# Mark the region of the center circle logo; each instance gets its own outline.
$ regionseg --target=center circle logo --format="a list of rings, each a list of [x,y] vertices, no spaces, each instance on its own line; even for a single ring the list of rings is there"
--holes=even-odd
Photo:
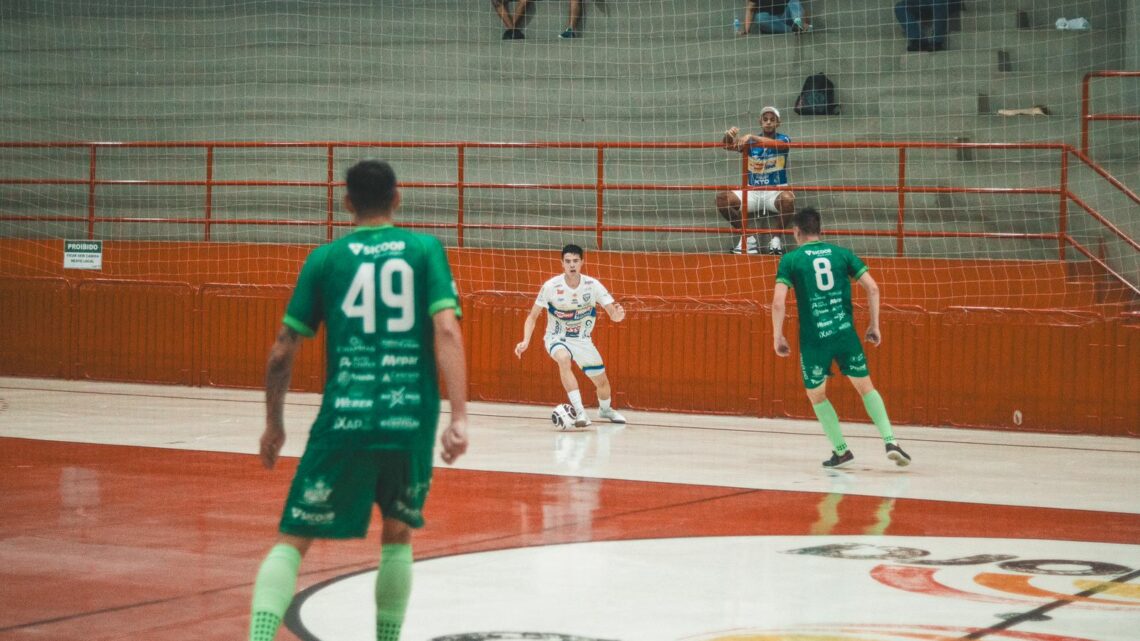
[[[996,641],[1133,641],[1140,610],[1140,545],[1013,539],[870,536],[742,536],[606,541],[513,548],[416,561],[413,591],[401,638],[410,641],[937,641],[970,636]],[[293,632],[306,641],[369,641],[373,634],[375,569],[338,577],[300,592],[286,618]]]

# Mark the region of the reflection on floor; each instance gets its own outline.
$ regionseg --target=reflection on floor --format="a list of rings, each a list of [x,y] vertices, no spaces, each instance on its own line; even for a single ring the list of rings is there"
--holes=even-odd
[[[582,433],[554,433],[541,407],[476,404],[472,453],[455,468],[438,467],[424,529],[416,535],[416,586],[404,638],[412,641],[539,640],[833,641],[975,638],[1030,641],[1127,641],[1140,629],[1140,441],[909,427],[897,429],[916,462],[903,470],[887,462],[870,426],[847,426],[858,464],[843,472],[820,469],[827,442],[812,423],[628,412],[628,428],[602,424]],[[6,518],[0,522],[0,640],[244,639],[249,593],[256,566],[270,542],[295,458],[266,473],[252,455],[261,424],[260,393],[0,378],[0,481]],[[283,637],[340,641],[370,638],[368,582],[378,557],[375,522],[367,540],[316,544],[302,565],[301,592]],[[316,396],[290,396],[288,455],[300,454]]]

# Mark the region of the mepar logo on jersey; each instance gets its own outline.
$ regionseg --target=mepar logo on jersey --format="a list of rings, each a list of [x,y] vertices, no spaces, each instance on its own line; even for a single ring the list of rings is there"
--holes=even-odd
[[[400,253],[404,251],[407,244],[403,241],[389,241],[375,245],[366,245],[362,243],[349,243],[349,249],[356,255],[373,256],[388,253]]]
[[[415,355],[398,355],[385,354],[381,361],[381,365],[385,367],[412,366],[417,365],[419,357]]]

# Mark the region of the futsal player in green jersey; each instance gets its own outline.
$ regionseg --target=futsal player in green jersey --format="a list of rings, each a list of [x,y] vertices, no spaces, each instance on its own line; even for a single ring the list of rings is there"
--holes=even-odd
[[[313,336],[322,322],[326,325],[326,383],[321,405],[286,500],[275,545],[265,558],[256,577],[251,608],[250,641],[271,641],[294,595],[300,562],[313,540],[365,537],[375,502],[382,516],[381,555],[375,588],[377,640],[398,640],[411,588],[412,566],[411,531],[424,525],[422,511],[432,479],[433,449],[440,409],[437,372],[443,375],[450,403],[450,422],[440,438],[442,459],[450,464],[467,450],[466,373],[458,297],[445,252],[437,239],[393,226],[393,215],[400,203],[395,174],[386,162],[365,160],[347,170],[345,206],[358,226],[349,236],[314,249],[305,262],[268,360],[266,379],[266,426],[260,441],[260,456],[265,468],[273,468],[284,441],[283,408],[294,359],[303,338]]]
[[[850,463],[854,457],[842,435],[837,414],[826,395],[826,385],[834,360],[861,396],[865,408],[884,441],[887,457],[899,466],[909,465],[911,458],[896,442],[883,400],[871,382],[864,352],[854,325],[851,289],[851,280],[856,281],[867,294],[870,310],[870,322],[864,338],[875,347],[882,341],[879,326],[880,304],[879,289],[864,263],[849,249],[820,241],[821,215],[811,207],[796,212],[792,220],[796,249],[782,257],[778,266],[772,305],[772,316],[775,353],[784,358],[791,352],[783,331],[788,289],[794,288],[799,317],[801,369],[807,396],[833,448],[832,456],[822,463],[824,467],[837,468]]]

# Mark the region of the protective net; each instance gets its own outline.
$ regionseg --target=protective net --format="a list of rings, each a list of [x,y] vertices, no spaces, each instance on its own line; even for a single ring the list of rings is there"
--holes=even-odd
[[[1079,265],[1095,259],[1134,287],[1139,280],[1133,200],[1126,189],[1137,173],[1136,121],[1092,120],[1088,156],[1121,180],[1121,189],[1064,148],[1082,142],[1082,80],[1088,71],[1126,68],[1124,3],[1086,3],[1087,15],[1069,15],[1071,2],[949,1],[945,16],[901,3],[854,0],[783,2],[640,0],[584,1],[573,25],[571,1],[500,2],[449,1],[94,0],[85,2],[11,0],[0,7],[1,35],[0,236],[21,241],[5,250],[5,270],[52,273],[62,239],[102,239],[121,254],[104,268],[142,277],[162,276],[169,269],[123,242],[244,245],[242,261],[189,251],[181,268],[234,282],[271,282],[297,266],[273,247],[310,245],[343,235],[350,227],[339,205],[343,169],[363,155],[391,159],[404,185],[403,221],[495,260],[494,289],[529,292],[542,279],[525,250],[553,250],[568,242],[619,253],[606,260],[660,290],[678,280],[686,297],[763,298],[763,289],[738,262],[714,261],[697,270],[645,255],[719,256],[756,231],[760,253],[781,223],[752,209],[747,233],[732,229],[718,209],[718,192],[740,190],[748,179],[743,154],[720,145],[727,128],[761,134],[761,107],[774,105],[782,115],[778,131],[792,139],[785,170],[796,205],[818,207],[830,237],[866,256],[956,259],[962,272],[929,273],[933,286],[915,292],[917,304],[942,305],[957,299],[936,283],[952,278],[1013,280],[1004,291],[1042,289],[1040,263]],[[1135,113],[1140,78],[1097,78],[1089,102],[1098,113]],[[806,80],[819,72],[834,82],[836,108],[824,115],[807,115],[810,104],[795,108]],[[14,143],[147,143],[18,146]]]

